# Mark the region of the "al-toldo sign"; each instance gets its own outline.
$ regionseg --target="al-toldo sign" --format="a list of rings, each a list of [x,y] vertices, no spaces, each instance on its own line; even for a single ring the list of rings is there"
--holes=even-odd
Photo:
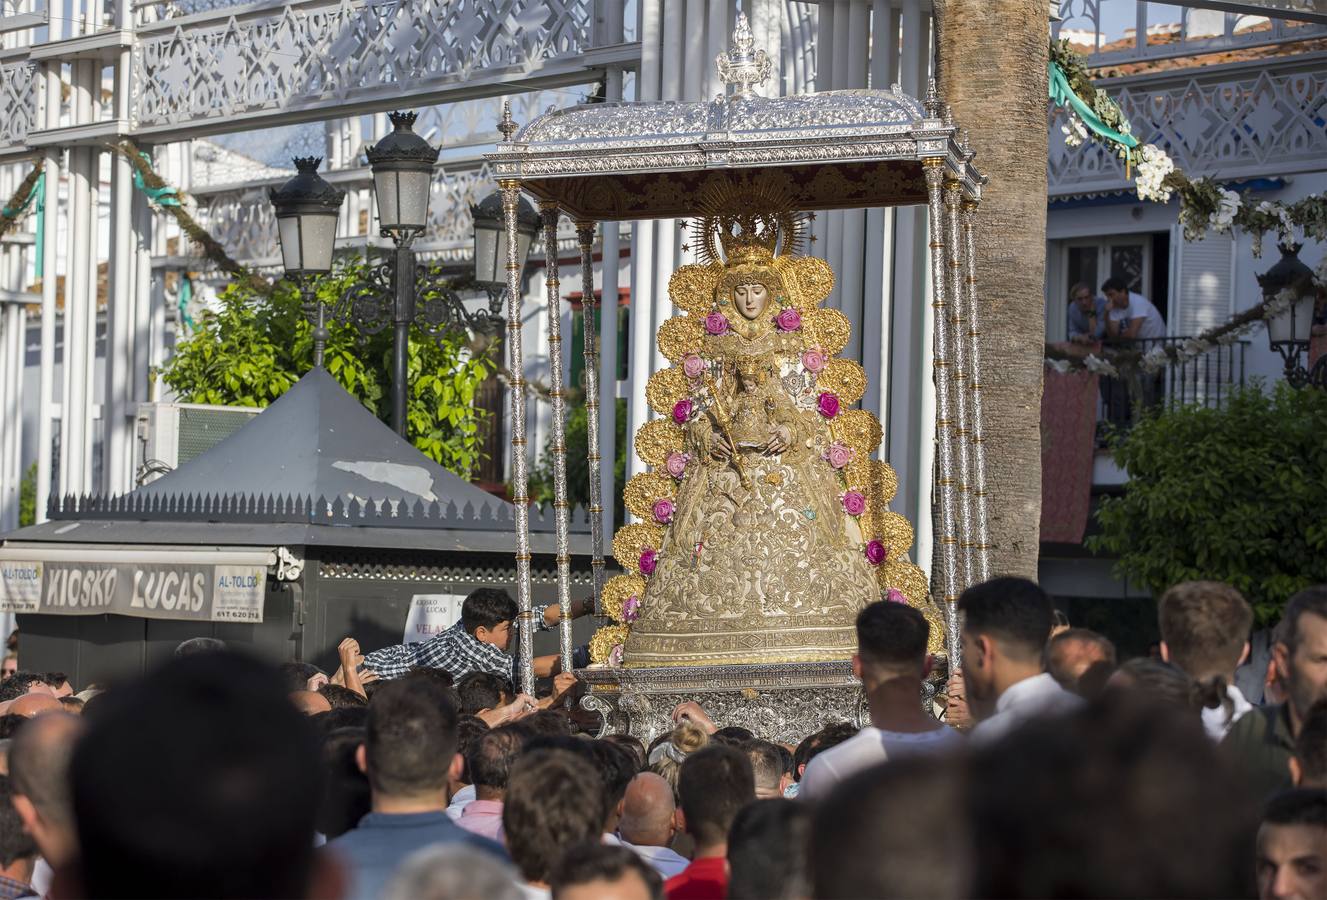
[[[266,567],[188,563],[81,563],[0,560],[0,612],[70,615],[114,614],[147,618],[210,621],[262,622]]]

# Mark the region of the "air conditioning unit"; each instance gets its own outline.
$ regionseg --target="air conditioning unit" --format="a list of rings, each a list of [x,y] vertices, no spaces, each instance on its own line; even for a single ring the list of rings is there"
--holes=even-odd
[[[135,436],[135,481],[137,485],[147,484],[200,455],[240,428],[261,412],[262,408],[220,406],[169,402],[141,403],[136,416]]]

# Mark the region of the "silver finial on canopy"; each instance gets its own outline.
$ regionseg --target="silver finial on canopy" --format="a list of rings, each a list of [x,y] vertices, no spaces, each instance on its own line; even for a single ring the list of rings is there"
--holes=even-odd
[[[730,48],[726,53],[719,54],[716,59],[718,74],[724,84],[737,86],[731,94],[736,97],[746,97],[755,95],[753,87],[764,83],[771,72],[771,62],[765,51],[756,49],[754,36],[745,13],[739,13]]]
[[[502,110],[502,117],[499,123],[499,130],[502,134],[505,142],[510,142],[517,131],[518,127],[512,118],[510,104],[509,100],[504,100]]]

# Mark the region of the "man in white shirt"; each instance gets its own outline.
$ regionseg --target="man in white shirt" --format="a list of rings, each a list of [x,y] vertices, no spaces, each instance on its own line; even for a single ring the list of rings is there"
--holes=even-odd
[[[962,620],[962,669],[970,707],[980,722],[972,732],[972,740],[982,743],[994,742],[1033,717],[1067,713],[1081,705],[1081,699],[1061,687],[1051,675],[1043,670],[1043,653],[1053,625],[1053,605],[1049,596],[1036,584],[1023,578],[1001,577],[968,588],[957,602]]]
[[[673,790],[666,780],[654,772],[641,772],[630,782],[625,795],[622,814],[618,827],[618,833],[624,845],[637,854],[666,880],[681,873],[691,861],[672,850],[670,845],[676,832],[676,810]]]
[[[1162,595],[1158,605],[1158,619],[1162,641],[1160,647],[1162,659],[1178,667],[1202,687],[1206,706],[1202,711],[1202,720],[1209,736],[1216,741],[1222,740],[1235,722],[1254,707],[1234,683],[1236,669],[1248,655],[1250,646],[1248,638],[1253,621],[1253,610],[1239,591],[1230,585],[1209,581],[1189,581],[1173,586]]]
[[[930,626],[921,612],[905,604],[885,601],[868,605],[857,617],[858,652],[852,657],[853,672],[863,683],[872,724],[854,737],[814,757],[804,770],[797,797],[818,800],[828,795],[837,784],[858,772],[888,760],[947,751],[963,743],[959,733],[924,712],[919,701],[923,680],[933,664],[928,649]]]
[[[1166,337],[1166,325],[1156,306],[1141,294],[1129,290],[1123,279],[1112,277],[1102,284],[1102,291],[1107,299],[1107,334],[1110,338],[1136,340],[1152,340]]]

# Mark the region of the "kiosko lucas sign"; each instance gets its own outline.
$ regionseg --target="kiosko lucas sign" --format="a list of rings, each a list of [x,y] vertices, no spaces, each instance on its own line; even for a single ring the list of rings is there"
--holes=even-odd
[[[252,565],[79,563],[4,560],[0,562],[0,612],[70,615],[116,614],[143,618],[262,623],[266,568]]]

